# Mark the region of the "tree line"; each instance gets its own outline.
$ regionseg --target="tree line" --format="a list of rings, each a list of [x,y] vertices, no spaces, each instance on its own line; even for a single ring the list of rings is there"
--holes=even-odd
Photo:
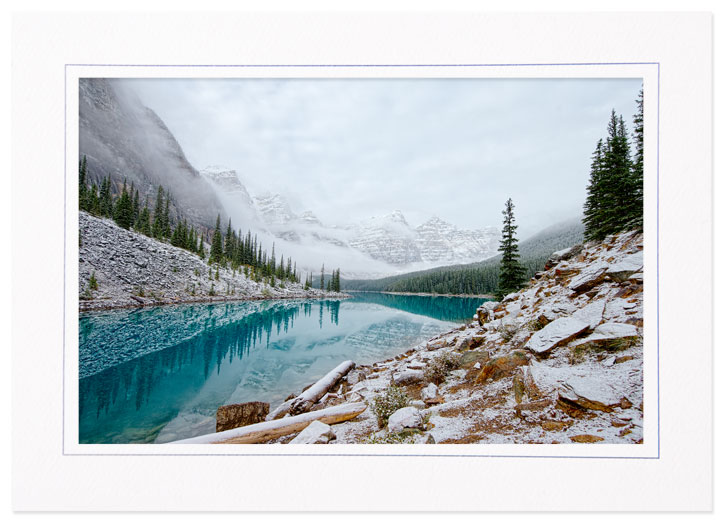
[[[637,102],[637,113],[633,116],[634,128],[632,138],[634,145],[634,155],[632,156],[630,141],[624,119],[613,110],[607,127],[608,137],[599,140],[593,153],[583,219],[586,240],[602,240],[608,235],[631,230],[643,231],[643,203],[644,199],[643,178],[643,140],[644,136],[643,113],[643,90],[640,90]]]
[[[217,215],[216,226],[212,233],[207,257],[204,232],[198,231],[184,218],[178,218],[172,226],[170,215],[171,194],[159,185],[153,212],[149,208],[148,197],[141,208],[138,189],[124,181],[120,194],[114,197],[110,175],[104,178],[99,186],[95,183],[87,184],[87,159],[84,155],[79,164],[79,209],[97,216],[111,218],[122,228],[129,229],[199,255],[211,265],[215,264],[241,271],[248,277],[258,282],[263,280],[274,287],[278,281],[300,282],[301,275],[291,257],[276,257],[274,243],[269,254],[257,237],[249,231],[244,236],[241,230],[233,230],[230,218],[224,234],[221,228],[221,216]],[[321,289],[329,291],[340,291],[340,269],[335,270],[325,289],[323,264]],[[312,276],[308,274],[305,289],[310,289]]]

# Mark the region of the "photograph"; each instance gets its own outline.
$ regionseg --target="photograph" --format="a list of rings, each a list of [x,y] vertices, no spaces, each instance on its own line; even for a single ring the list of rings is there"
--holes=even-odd
[[[67,204],[78,208],[78,444],[629,444],[644,443],[644,105],[652,102],[641,78],[239,78],[83,77],[78,80],[78,200]]]

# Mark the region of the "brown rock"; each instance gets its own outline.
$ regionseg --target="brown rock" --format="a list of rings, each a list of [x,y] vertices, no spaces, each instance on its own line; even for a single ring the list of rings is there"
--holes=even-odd
[[[523,373],[520,368],[516,370],[513,379],[513,388],[515,399],[517,404],[520,404],[523,400],[525,394],[525,390]]]
[[[541,425],[544,430],[549,431],[558,431],[563,430],[569,427],[572,424],[560,421],[544,421]]]
[[[489,351],[468,351],[461,356],[460,363],[461,368],[470,368],[474,366],[476,362],[485,363],[490,359],[490,355]]]
[[[496,380],[510,373],[518,367],[527,365],[529,362],[529,356],[523,351],[515,351],[507,355],[496,358],[489,361],[484,365],[480,373],[476,379],[478,383],[487,381],[489,379]]]
[[[269,403],[256,401],[246,403],[226,405],[218,408],[216,416],[216,432],[222,431],[258,423],[264,421],[269,412]]]
[[[634,356],[630,355],[625,355],[627,356],[621,356],[617,357],[614,361],[614,364],[617,364],[621,363],[634,359]]]
[[[582,434],[580,435],[570,436],[570,440],[574,442],[581,443],[592,443],[599,442],[604,440],[604,438],[597,436],[586,434]]]
[[[627,422],[617,418],[612,418],[611,421],[612,426],[617,427],[623,427],[628,425],[628,423]]]
[[[620,407],[625,410],[630,408],[633,406],[631,402],[625,397],[622,397],[621,401],[620,402]]]

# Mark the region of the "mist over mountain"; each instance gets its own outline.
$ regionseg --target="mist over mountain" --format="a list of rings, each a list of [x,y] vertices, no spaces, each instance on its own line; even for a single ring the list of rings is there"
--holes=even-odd
[[[119,194],[124,180],[139,190],[141,203],[148,197],[151,208],[160,185],[171,192],[171,217],[181,215],[197,227],[214,228],[217,213],[223,212],[224,208],[210,185],[189,162],[175,138],[155,112],[142,104],[133,92],[114,79],[88,78],[79,80],[79,150],[81,158],[85,155],[87,159],[88,182],[99,184],[104,177],[110,175],[114,192]]]

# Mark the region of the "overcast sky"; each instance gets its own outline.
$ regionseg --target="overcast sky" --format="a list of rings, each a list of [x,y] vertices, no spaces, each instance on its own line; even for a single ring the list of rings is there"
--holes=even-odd
[[[127,81],[143,101],[163,119],[196,169],[216,164],[233,168],[253,196],[270,191],[286,196],[297,213],[310,209],[326,224],[342,224],[401,210],[413,227],[435,215],[464,228],[500,226],[503,203],[511,196],[522,238],[556,222],[579,214],[584,200],[591,154],[599,138],[604,138],[611,109],[623,115],[630,131],[641,79],[383,79],[263,79],[136,79]]]

